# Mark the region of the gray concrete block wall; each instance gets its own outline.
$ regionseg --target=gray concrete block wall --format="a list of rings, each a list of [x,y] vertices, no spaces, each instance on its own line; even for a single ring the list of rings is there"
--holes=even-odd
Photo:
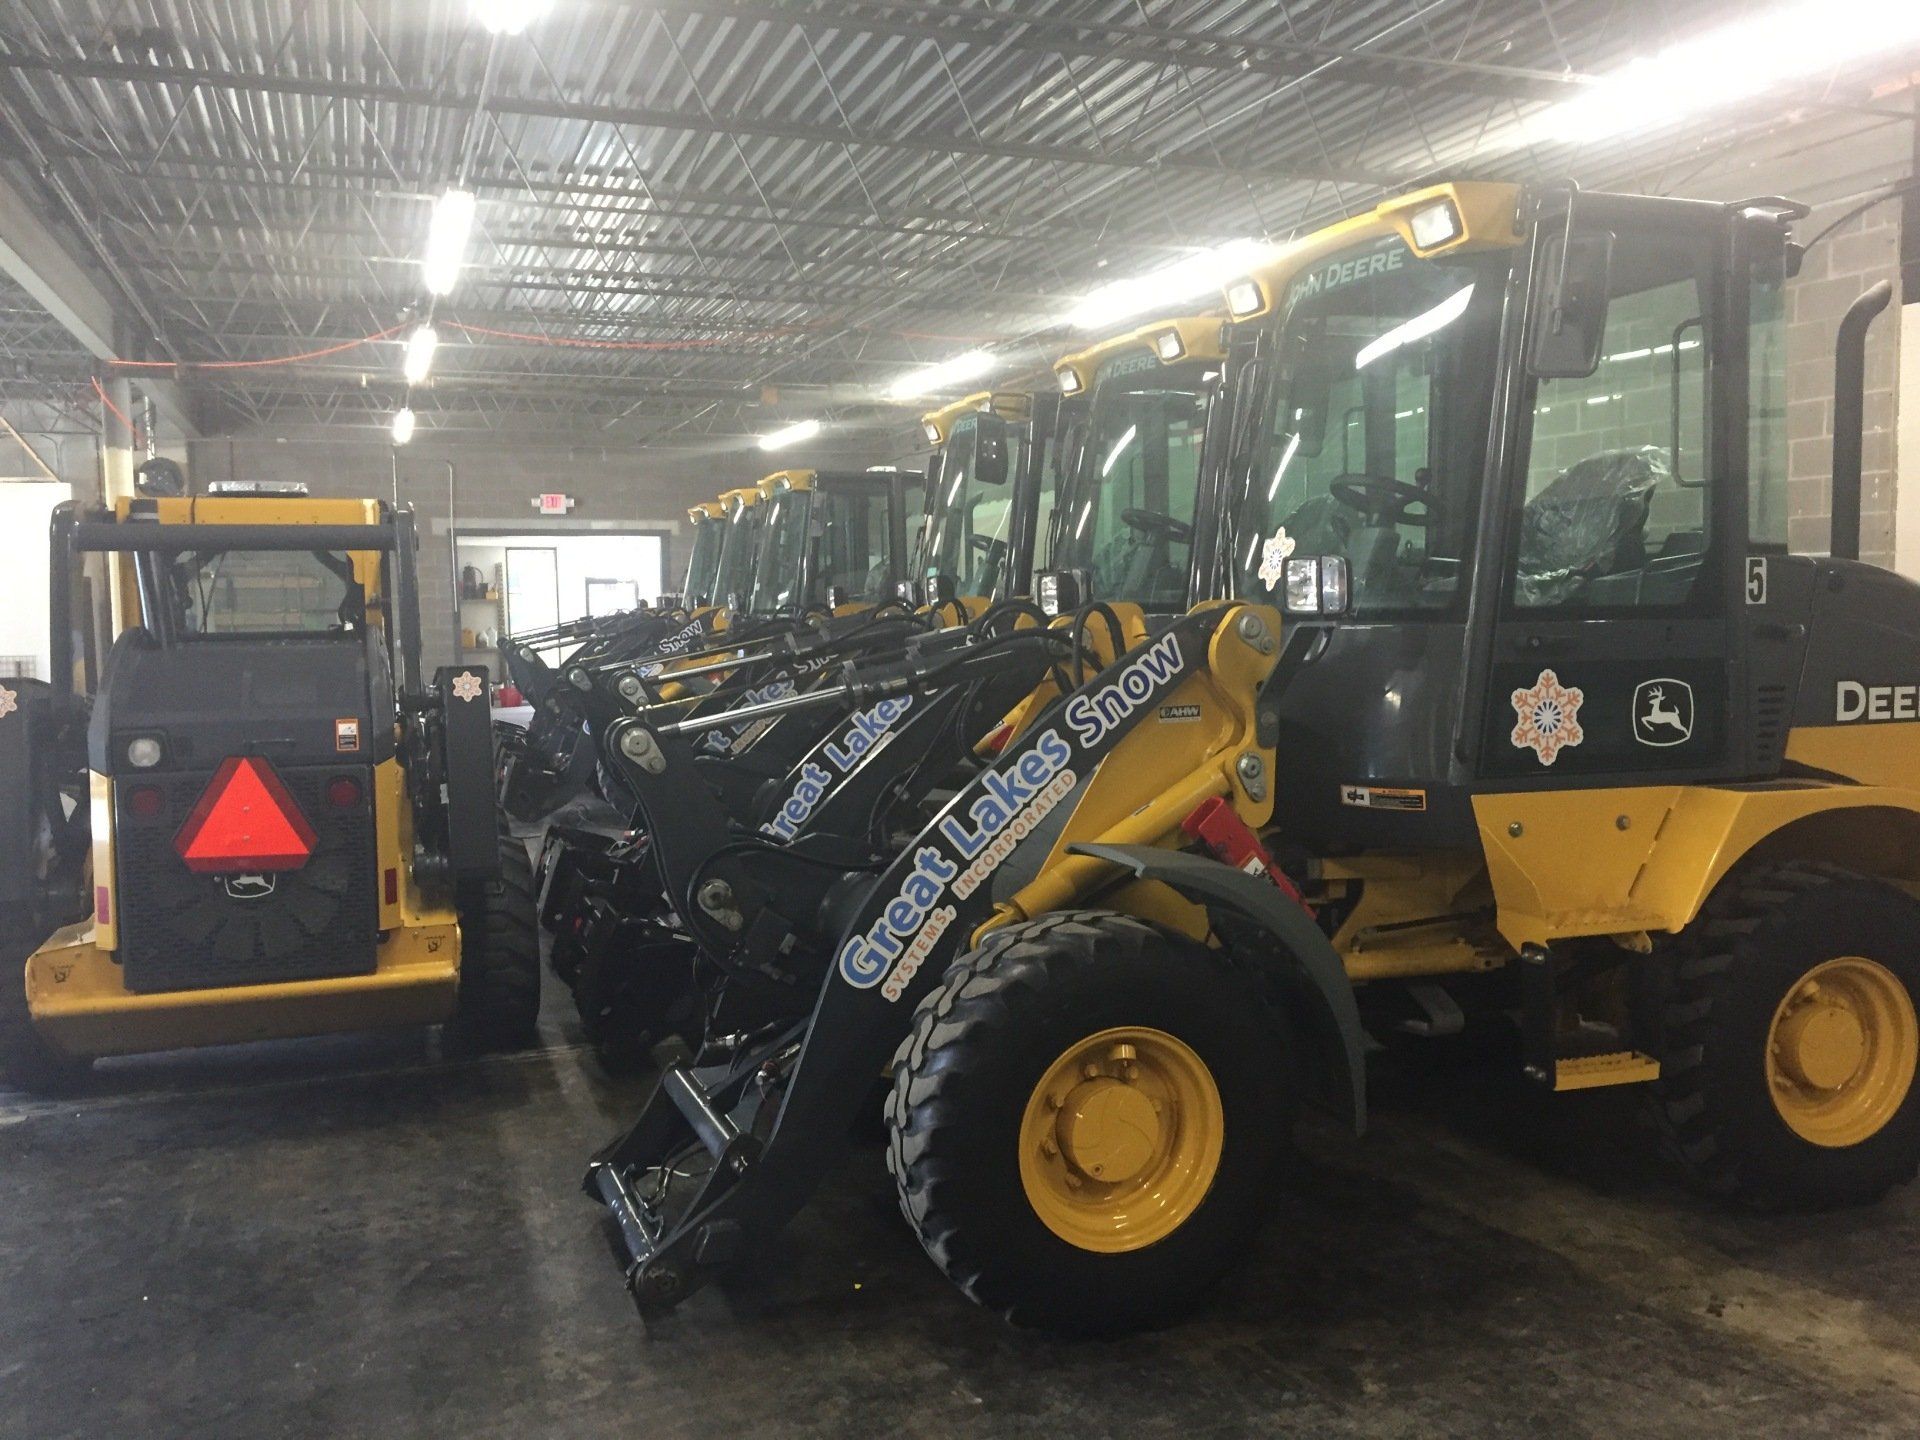
[[[1875,207],[1845,224],[1808,252],[1800,275],[1787,286],[1788,383],[1789,545],[1797,553],[1825,553],[1830,539],[1833,368],[1837,328],[1847,308],[1867,288],[1884,277],[1897,280],[1900,207],[1891,201]],[[1862,558],[1890,568],[1894,564],[1896,484],[1897,377],[1899,366],[1899,317],[1897,304],[1876,321],[1868,339],[1863,443]],[[1841,203],[1820,208],[1795,226],[1798,237],[1810,239],[1851,206]]]

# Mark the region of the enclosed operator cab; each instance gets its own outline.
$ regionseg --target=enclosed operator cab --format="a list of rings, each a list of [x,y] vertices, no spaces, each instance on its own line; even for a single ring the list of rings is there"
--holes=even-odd
[[[687,565],[678,605],[689,610],[698,610],[716,604],[717,584],[721,555],[727,529],[724,504],[717,500],[693,506],[687,511],[691,537]]]
[[[933,606],[957,602],[965,613],[976,616],[994,601],[1030,595],[1034,566],[1045,559],[1046,538],[1054,510],[1059,469],[1060,397],[1010,390],[973,394],[922,417],[923,432],[932,448],[928,472],[929,523],[916,579],[919,601]]]
[[[86,917],[56,930],[25,962],[26,1031],[0,1036],[0,1045],[81,1064],[99,1055],[464,1017],[529,1036],[537,997],[537,957],[516,956],[515,996],[478,995],[462,984],[462,921],[481,918],[462,897],[500,876],[485,676],[458,667],[421,679],[411,516],[372,500],[318,500],[279,492],[124,498],[109,512],[63,507],[53,523],[54,680],[48,709],[72,717],[68,745],[33,749],[23,763],[86,789]],[[80,556],[99,552],[108,564],[116,633],[92,696],[74,692],[71,638],[88,621],[75,604]],[[470,938],[467,957],[498,982],[500,957]]]
[[[789,470],[766,477],[757,487],[765,510],[755,562],[755,575],[745,608],[756,615],[798,615],[822,609],[842,614],[898,598],[907,575],[908,538],[918,527],[919,477],[903,470],[882,469],[867,471]]]

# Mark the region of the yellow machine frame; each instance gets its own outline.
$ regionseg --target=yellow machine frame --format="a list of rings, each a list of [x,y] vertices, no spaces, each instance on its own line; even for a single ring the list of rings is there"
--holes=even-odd
[[[110,781],[90,773],[93,917],[53,933],[27,961],[25,980],[30,1014],[37,1030],[57,1049],[80,1058],[383,1026],[440,1023],[454,1015],[462,945],[454,908],[430,902],[416,886],[411,864],[413,819],[400,762],[389,758],[374,770],[375,872],[367,881],[377,887],[379,937],[373,974],[327,979],[139,994],[128,991],[116,960],[118,904]],[[143,501],[160,524],[332,525],[380,523],[379,501],[291,496],[198,496]],[[378,552],[353,552],[355,578],[365,587],[371,617],[387,624]],[[138,624],[132,557],[114,556],[122,576],[117,630]],[[126,522],[133,502],[121,499],[116,519]]]
[[[1521,948],[1583,937],[1604,937],[1633,950],[1648,950],[1653,933],[1676,933],[1693,922],[1716,885],[1748,856],[1832,860],[1920,892],[1920,755],[1920,724],[1876,727],[1870,732],[1844,726],[1799,727],[1788,735],[1787,760],[1845,780],[1710,786],[1682,785],[1482,793],[1473,802],[1482,855],[1378,854],[1317,862],[1315,880],[1329,892],[1360,896],[1334,942],[1354,982],[1496,969],[1518,958]],[[1222,292],[1236,324],[1273,314],[1291,278],[1321,258],[1370,238],[1397,234],[1418,256],[1518,246],[1518,186],[1464,181],[1437,185],[1395,198],[1289,245],[1272,259],[1224,286]],[[1412,237],[1412,216],[1441,203],[1452,208],[1458,232],[1444,243],[1422,249]],[[1659,1070],[1651,1061],[1569,1073],[1560,1088],[1655,1079]],[[1091,379],[1090,359],[1150,338],[1150,326],[1059,362]],[[1496,915],[1490,931],[1464,923],[1413,924],[1490,905]]]

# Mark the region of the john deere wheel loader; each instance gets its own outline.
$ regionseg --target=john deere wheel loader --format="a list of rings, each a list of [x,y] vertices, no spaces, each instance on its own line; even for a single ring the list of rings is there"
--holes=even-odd
[[[597,1155],[586,1182],[618,1222],[642,1308],[673,1305],[782,1225],[813,1189],[876,1067],[893,1055],[889,1158],[906,1215],[934,1260],[974,1298],[1017,1321],[1082,1331],[1163,1321],[1240,1258],[1268,1200],[1295,1104],[1310,1099],[1363,1126],[1367,1032],[1444,1036],[1488,1010],[1518,1022],[1527,1077],[1552,1090],[1640,1084],[1671,1154],[1710,1191],[1747,1204],[1817,1206],[1868,1200],[1912,1176],[1920,1156],[1919,1031],[1920,587],[1857,560],[1863,335],[1889,288],[1863,295],[1839,335],[1832,556],[1786,553],[1782,299],[1799,207],[1771,198],[1730,205],[1464,183],[1428,188],[1310,237],[1226,292],[1233,318],[1202,402],[1183,411],[1112,367],[1094,400],[1077,475],[1087,482],[1155,426],[1201,430],[1200,503],[1186,535],[1115,486],[1069,495],[1057,533],[1104,532],[1038,587],[1061,603],[1098,592],[1115,565],[1151,580],[1189,549],[1198,592],[1239,595],[1153,624],[1151,638],[1034,719],[875,881],[847,877],[832,960],[789,1020],[668,1069],[635,1127]],[[1204,330],[1171,325],[1152,351],[1176,363]],[[1173,476],[1163,432],[1142,472]],[[1067,365],[1063,389],[1095,381]]]
[[[1031,596],[1031,579],[1037,557],[1044,557],[1054,509],[1062,404],[1073,405],[1053,395],[1004,390],[973,394],[922,417],[923,432],[933,449],[929,457],[926,540],[915,577],[919,602],[930,607],[957,606],[961,615],[976,616],[996,600]]]
[[[620,1069],[645,1059],[655,1041],[677,1030],[699,1034],[708,972],[693,960],[700,916],[683,884],[687,856],[732,836],[765,862],[779,863],[780,849],[804,837],[812,851],[797,872],[800,894],[817,890],[823,854],[815,842],[838,830],[850,863],[865,863],[872,837],[893,834],[901,811],[916,807],[1030,683],[1003,676],[955,681],[941,698],[814,704],[783,708],[783,696],[804,694],[845,664],[884,665],[910,653],[932,665],[972,641],[998,637],[1010,616],[993,612],[994,595],[956,595],[949,587],[946,604],[915,616],[887,604],[847,611],[803,628],[762,627],[705,663],[605,676],[585,698],[593,731],[603,742],[604,791],[620,797],[631,831],[610,845],[566,828],[553,832],[544,857],[542,921],[554,933],[553,968],[571,986],[602,1062]],[[961,459],[943,469],[930,522],[940,545],[962,545],[972,522],[988,519],[1030,560],[1047,445],[976,449],[974,415],[955,427],[965,436]],[[624,717],[646,713],[659,734],[691,736],[698,749],[650,771],[623,762],[615,743]],[[787,550],[780,537],[809,530],[808,490],[787,488],[784,475],[769,482],[774,494],[764,539],[763,572],[778,577],[794,567],[771,560]],[[662,701],[658,681],[682,683],[724,670],[729,677],[717,688]],[[813,603],[831,594],[817,577],[821,564],[797,552],[800,591]],[[708,724],[700,717],[745,703],[763,711],[735,723]],[[756,589],[755,612],[778,612],[785,596]],[[1025,570],[1017,578],[1002,554],[996,583],[1025,589]],[[1026,421],[985,416],[995,439]],[[827,533],[843,526],[842,546],[862,528],[829,517]],[[935,634],[936,620],[969,622],[968,627]],[[889,553],[883,542],[872,554],[876,572]]]
[[[713,666],[688,674],[683,667],[727,637],[721,651],[803,626],[833,628],[833,620],[898,602],[907,580],[909,537],[917,533],[919,477],[903,471],[878,469],[858,472],[784,471],[721,497],[729,518],[711,582],[721,599],[686,614],[663,612],[656,627],[629,630],[611,647],[585,647],[565,663],[566,686],[552,687],[523,740],[510,743],[502,766],[501,792],[510,814],[529,824],[550,813],[593,777],[591,747],[580,744],[594,685],[632,687],[665,674],[678,697],[694,700],[712,684]],[[688,693],[670,671],[699,683]],[[762,680],[762,688],[781,683],[775,677]]]
[[[516,1046],[533,1038],[540,970],[526,851],[498,831],[485,674],[456,667],[422,678],[412,516],[372,500],[315,500],[284,488],[187,496],[175,470],[109,511],[62,506],[52,525],[53,682],[0,689],[1,888],[13,981],[0,987],[0,1064],[9,1083],[44,1090],[72,1080],[99,1056],[391,1025],[453,1022],[472,1043]],[[83,555],[107,556],[118,632],[92,693],[75,685],[75,636],[90,625],[77,585]]]
[[[688,510],[695,537],[685,583],[687,609],[663,606],[657,616],[623,634],[616,646],[592,648],[575,663],[577,677],[590,674],[577,665],[615,660],[644,660],[702,649],[729,615],[718,588],[724,583],[743,596],[750,584],[762,516],[760,488],[749,486],[723,493],[718,500]],[[580,743],[584,726],[579,684],[556,674],[553,682],[527,691],[535,712],[526,728],[498,736],[497,787],[501,805],[513,819],[533,825],[594,783],[595,762],[592,745]],[[541,637],[510,636],[502,647],[509,656],[536,645]]]

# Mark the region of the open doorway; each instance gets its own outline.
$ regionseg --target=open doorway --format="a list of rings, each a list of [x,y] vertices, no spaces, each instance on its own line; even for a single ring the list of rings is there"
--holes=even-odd
[[[503,676],[499,648],[503,637],[524,634],[588,615],[602,616],[633,608],[662,594],[665,539],[659,532],[591,532],[500,533],[463,531],[457,538],[460,662],[485,665],[497,680]],[[543,653],[550,662],[560,657],[568,646]]]

